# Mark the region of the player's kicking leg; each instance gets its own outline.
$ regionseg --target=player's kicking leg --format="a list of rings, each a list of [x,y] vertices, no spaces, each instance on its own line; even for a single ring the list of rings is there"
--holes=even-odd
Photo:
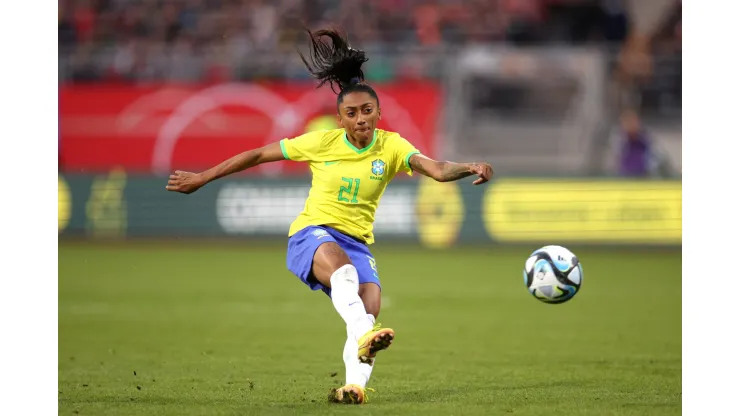
[[[347,338],[344,349],[343,355],[346,371],[346,385],[332,390],[329,396],[329,401],[334,403],[357,404],[365,403],[367,399],[366,385],[371,375],[374,365],[374,358],[367,362],[361,362],[358,356],[358,342],[348,327],[347,332]],[[378,284],[366,282],[360,284],[359,294],[368,313],[368,318],[374,323],[380,309],[380,288]],[[377,324],[371,332],[377,332],[381,329]]]
[[[348,255],[338,244],[330,243],[324,244],[317,249],[313,261],[313,274],[323,284],[331,288],[331,297],[335,308],[346,322],[348,336],[343,355],[347,372],[345,386],[332,390],[329,398],[331,402],[361,404],[367,401],[365,386],[371,374],[376,354],[391,345],[394,335],[393,330],[375,324],[375,318],[379,312],[380,304],[380,288],[375,271],[370,268],[370,263],[374,269],[374,261],[368,251],[359,256],[356,249],[345,242],[353,256],[352,262]],[[376,281],[359,283],[358,267],[363,275],[363,280]]]
[[[345,321],[351,336],[354,336],[357,343],[357,357],[360,362],[370,364],[378,352],[389,347],[395,335],[393,330],[375,325],[373,314],[368,313],[365,307],[365,303],[360,296],[359,278],[357,269],[350,261],[348,256],[340,246],[332,241],[321,245],[316,251],[313,260],[312,274],[324,285],[331,288],[331,298],[336,310]],[[379,309],[380,292],[378,287],[375,295]]]
[[[343,356],[347,371],[346,386],[333,391],[332,401],[360,403],[364,403],[367,399],[364,389],[372,371],[376,354],[389,346],[394,336],[392,329],[379,327],[375,321],[380,309],[380,284],[374,258],[365,244],[326,227],[316,227],[312,226],[298,232],[289,239],[287,261],[288,269],[313,290],[322,290],[329,295],[335,308],[346,324],[347,336]]]

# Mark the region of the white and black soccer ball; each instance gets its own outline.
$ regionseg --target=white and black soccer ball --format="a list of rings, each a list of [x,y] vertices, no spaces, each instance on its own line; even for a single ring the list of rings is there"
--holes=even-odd
[[[537,299],[545,303],[554,304],[563,303],[573,298],[580,289],[583,279],[583,268],[578,258],[569,250],[561,246],[549,245],[534,251],[525,262],[524,273],[524,282],[529,292]]]

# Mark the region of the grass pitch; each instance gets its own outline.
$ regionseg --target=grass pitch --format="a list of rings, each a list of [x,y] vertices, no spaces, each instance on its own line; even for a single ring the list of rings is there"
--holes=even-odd
[[[543,305],[525,290],[520,270],[531,249],[505,247],[461,248],[443,252],[378,244],[374,250],[383,286],[383,306],[379,321],[395,329],[398,337],[390,349],[380,353],[369,386],[376,389],[368,405],[352,407],[326,404],[326,392],[344,381],[342,350],[345,339],[344,324],[323,292],[312,292],[285,269],[285,245],[187,243],[131,243],[102,246],[61,242],[59,250],[59,415],[245,415],[268,414],[468,415],[479,414],[543,415],[676,415],[681,414],[681,251],[646,251],[572,248],[584,265],[584,284],[574,300],[561,305]]]

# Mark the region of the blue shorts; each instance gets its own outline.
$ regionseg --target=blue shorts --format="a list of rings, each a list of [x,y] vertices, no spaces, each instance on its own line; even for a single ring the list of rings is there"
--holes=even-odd
[[[338,244],[347,254],[350,260],[357,270],[360,284],[367,283],[374,283],[380,286],[375,260],[367,245],[351,237],[326,226],[308,226],[289,238],[287,254],[287,268],[303,282],[313,290],[321,290],[331,297],[331,289],[324,286],[313,276],[312,268],[314,253],[322,243],[332,242]]]

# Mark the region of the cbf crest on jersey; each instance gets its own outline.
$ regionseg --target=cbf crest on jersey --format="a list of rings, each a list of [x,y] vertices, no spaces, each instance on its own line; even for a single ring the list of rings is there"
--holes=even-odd
[[[384,161],[379,159],[377,159],[372,162],[372,166],[371,171],[373,175],[371,178],[372,179],[378,180],[382,180],[382,175],[384,174],[386,165]]]

